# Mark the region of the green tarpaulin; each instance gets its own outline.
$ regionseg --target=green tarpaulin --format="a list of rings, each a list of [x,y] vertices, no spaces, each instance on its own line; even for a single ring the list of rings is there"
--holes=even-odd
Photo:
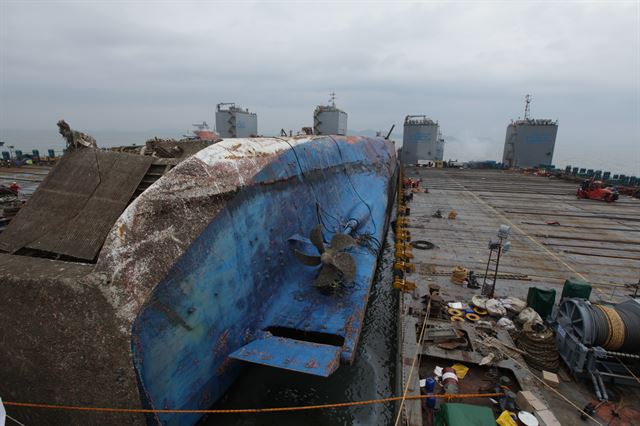
[[[588,300],[590,296],[592,288],[588,283],[583,280],[576,278],[570,278],[565,281],[562,292],[561,300],[566,297],[571,298],[580,298]]]
[[[435,420],[435,426],[495,426],[496,422],[493,412],[489,407],[458,403],[446,403],[441,405]]]
[[[534,287],[530,287],[528,292],[527,305],[534,309],[540,316],[544,320],[552,311],[555,301],[556,293],[555,289],[542,289]]]

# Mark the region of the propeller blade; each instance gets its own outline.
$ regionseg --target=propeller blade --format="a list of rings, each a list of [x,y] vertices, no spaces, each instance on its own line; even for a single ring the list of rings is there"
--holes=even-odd
[[[325,249],[324,246],[322,233],[320,225],[318,225],[311,231],[310,238],[311,241],[321,254],[324,253]]]
[[[313,285],[319,288],[324,288],[333,287],[335,282],[340,280],[340,276],[337,270],[331,265],[326,265],[321,268],[320,272]]]
[[[309,266],[316,266],[320,264],[321,260],[320,256],[310,255],[307,254],[300,251],[296,249],[294,249],[294,254],[297,259],[302,263]]]
[[[355,279],[356,265],[355,261],[350,254],[343,252],[336,254],[333,258],[333,264],[343,275],[343,281],[346,283],[350,283]]]
[[[335,233],[332,238],[330,245],[333,250],[339,251],[343,250],[347,248],[355,245],[355,240],[348,235],[340,233]]]

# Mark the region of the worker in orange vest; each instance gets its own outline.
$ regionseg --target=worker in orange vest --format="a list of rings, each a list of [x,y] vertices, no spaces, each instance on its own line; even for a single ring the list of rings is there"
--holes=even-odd
[[[20,186],[15,182],[11,182],[13,183],[9,186],[9,189],[15,193],[17,195],[19,195]]]

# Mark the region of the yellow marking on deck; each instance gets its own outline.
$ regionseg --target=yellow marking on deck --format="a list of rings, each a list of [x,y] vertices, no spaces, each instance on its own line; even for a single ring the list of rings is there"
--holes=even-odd
[[[498,210],[492,206],[472,192],[466,189],[463,185],[459,183],[454,180],[455,183],[462,188],[462,190],[470,195],[493,211],[499,216],[507,222],[514,228],[538,246],[544,250],[548,255],[552,257],[583,280],[588,281],[584,275],[579,272],[574,268],[548,249],[536,239],[524,231]],[[601,292],[601,290],[596,287],[597,290]]]

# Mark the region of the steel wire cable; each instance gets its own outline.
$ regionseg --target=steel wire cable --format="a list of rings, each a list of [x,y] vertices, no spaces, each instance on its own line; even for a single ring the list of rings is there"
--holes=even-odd
[[[328,135],[329,138],[333,141],[335,145],[338,150],[340,157],[344,166],[344,171],[348,181],[350,184],[356,195],[360,200],[367,208],[369,212],[372,223],[374,228],[374,232],[377,232],[377,226],[374,219],[372,210],[370,206],[361,196],[355,187],[351,179],[347,169],[346,164],[344,164],[344,159],[342,154],[342,150],[337,142],[332,136]]]
[[[599,305],[595,305],[591,308],[594,318],[594,324],[595,336],[593,340],[593,346],[602,346],[608,338],[609,334],[609,322],[604,311],[600,307]]]
[[[634,353],[640,353],[640,306],[634,300],[629,300],[629,301],[621,303],[614,307],[622,319],[625,325],[625,333],[624,342],[622,348],[624,351]]]

